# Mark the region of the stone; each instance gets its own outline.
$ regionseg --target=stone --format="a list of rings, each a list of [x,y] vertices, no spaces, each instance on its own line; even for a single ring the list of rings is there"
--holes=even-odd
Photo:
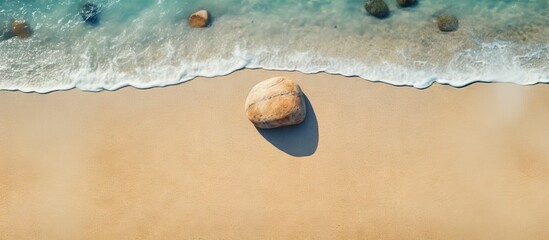
[[[207,26],[208,25],[208,21],[209,15],[208,11],[204,10],[201,10],[192,14],[191,14],[188,21],[190,26],[196,28],[202,28]]]
[[[366,0],[364,6],[367,12],[373,16],[379,18],[384,18],[388,17],[390,12],[388,7],[384,0]]]
[[[14,23],[11,24],[12,28],[12,34],[17,37],[22,38],[26,38],[30,37],[31,33],[31,29],[27,22],[25,20],[19,19],[12,22]]]
[[[440,31],[447,32],[452,32],[457,30],[459,26],[459,22],[456,16],[449,14],[443,14],[437,17],[437,25]]]
[[[417,0],[397,0],[397,3],[400,4],[398,5],[402,7],[406,7],[415,6],[413,5],[417,4]]]
[[[99,21],[99,16],[100,10],[98,5],[91,3],[85,3],[81,8],[79,13],[83,20],[85,22],[89,24],[97,24]]]
[[[275,77],[259,83],[252,88],[245,102],[245,111],[248,118],[256,127],[266,129],[299,124],[306,118],[306,107],[304,95],[299,85],[295,81],[285,77]]]

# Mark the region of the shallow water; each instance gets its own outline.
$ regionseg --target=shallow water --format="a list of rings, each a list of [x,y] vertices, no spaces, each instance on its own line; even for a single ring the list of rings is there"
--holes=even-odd
[[[424,88],[436,81],[457,86],[463,86],[476,81],[490,81],[530,84],[549,81],[549,2],[545,0],[502,1],[492,0],[470,0],[458,1],[436,0],[420,0],[417,6],[409,8],[399,8],[394,0],[386,0],[392,15],[382,20],[369,16],[364,9],[363,1],[351,0],[330,1],[326,0],[272,0],[217,0],[195,1],[153,0],[111,0],[91,1],[100,5],[102,10],[98,25],[92,26],[84,23],[77,12],[84,2],[79,0],[0,0],[0,28],[7,26],[12,19],[26,19],[34,30],[30,39],[11,38],[0,42],[0,89],[45,92],[76,87],[83,90],[116,89],[128,85],[143,88],[179,83],[199,76],[219,76],[243,68],[256,68],[294,70],[310,73],[322,71],[395,84]],[[443,33],[436,28],[435,17],[446,12],[455,14],[461,23],[457,32]],[[188,16],[198,9],[208,9],[212,18],[211,25],[203,29],[191,29],[186,22]]]

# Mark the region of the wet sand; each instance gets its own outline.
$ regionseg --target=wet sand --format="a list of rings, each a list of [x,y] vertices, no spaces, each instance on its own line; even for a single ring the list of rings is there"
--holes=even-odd
[[[96,93],[73,90],[40,95],[1,91],[0,99],[0,239],[549,239],[549,126],[549,85],[521,86],[509,84],[475,84],[460,89],[437,84],[425,90],[402,87],[333,75],[255,70],[243,70],[224,77],[198,79],[175,86],[142,90],[126,88],[117,91]],[[309,99],[308,116],[304,124],[294,127],[269,131],[259,131],[246,119],[243,107],[248,91],[259,81],[278,75],[289,76],[298,81]]]

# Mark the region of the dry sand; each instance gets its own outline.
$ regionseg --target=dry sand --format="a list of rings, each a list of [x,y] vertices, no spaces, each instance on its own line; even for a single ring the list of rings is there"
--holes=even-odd
[[[325,74],[307,74],[256,70],[243,70],[224,77],[199,79],[176,86],[143,90],[125,88],[118,91],[93,93],[74,90],[43,95],[0,91],[0,239],[549,239],[549,85],[521,86],[506,84],[476,84],[460,89],[439,85],[423,90]],[[249,89],[259,81],[278,75],[287,75],[299,81],[310,102],[306,123],[297,127],[260,132],[245,118],[243,106]]]

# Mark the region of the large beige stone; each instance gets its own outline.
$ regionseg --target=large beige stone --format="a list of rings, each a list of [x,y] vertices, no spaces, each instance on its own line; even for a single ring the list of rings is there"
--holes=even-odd
[[[189,24],[191,27],[198,28],[202,28],[207,26],[208,22],[209,15],[207,11],[205,10],[201,10],[199,11],[194,13],[190,15],[189,20]]]
[[[31,29],[27,22],[24,20],[18,19],[20,20],[15,20],[12,24],[12,29],[13,35],[18,37],[21,38],[26,38],[30,37],[31,33]]]
[[[245,107],[246,114],[249,120],[258,128],[274,128],[284,126],[300,124],[305,118],[306,114],[306,108],[304,96],[300,87],[296,82],[286,77],[275,77],[261,82],[253,87],[246,100]]]

